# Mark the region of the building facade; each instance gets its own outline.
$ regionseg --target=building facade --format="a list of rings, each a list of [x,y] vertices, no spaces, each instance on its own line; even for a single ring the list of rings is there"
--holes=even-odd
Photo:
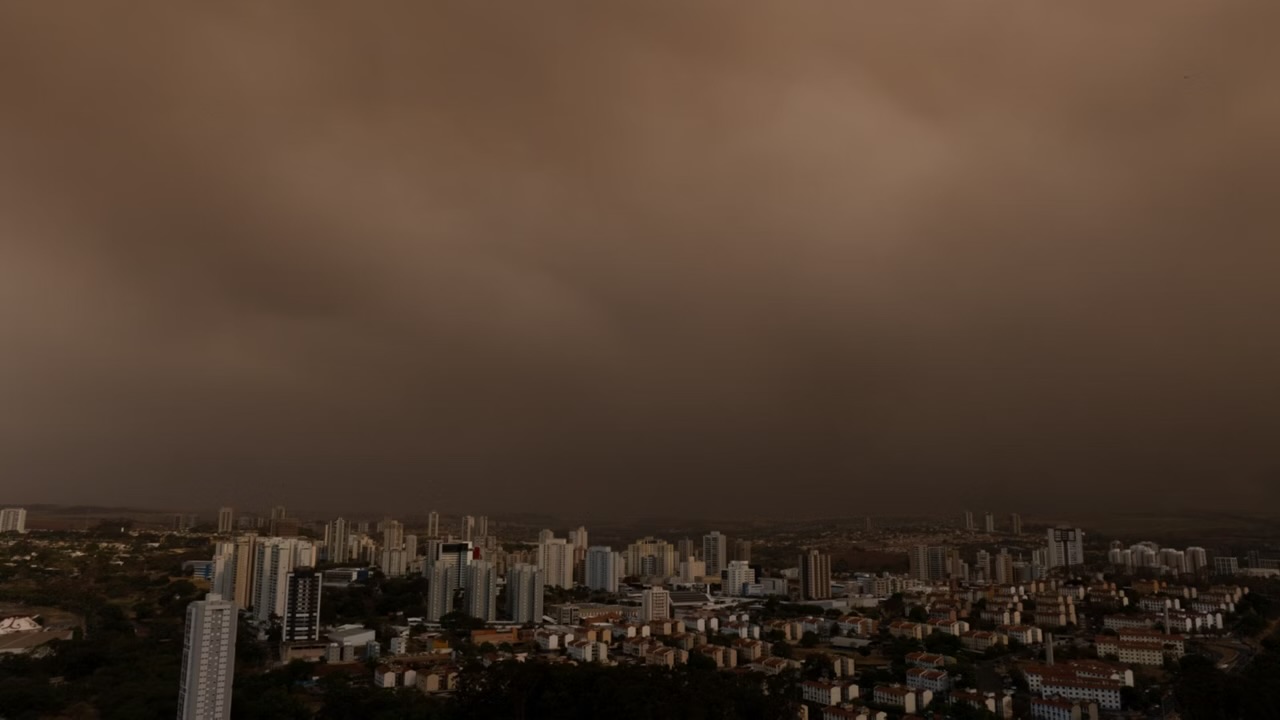
[[[179,720],[229,720],[231,707],[234,672],[235,646],[238,614],[235,605],[212,592],[203,600],[191,602],[187,607],[179,698]]]

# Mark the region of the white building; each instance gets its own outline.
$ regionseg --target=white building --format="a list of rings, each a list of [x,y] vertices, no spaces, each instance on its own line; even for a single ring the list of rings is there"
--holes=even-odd
[[[471,563],[467,570],[466,583],[464,589],[464,607],[469,616],[489,622],[497,620],[497,575],[492,563],[484,560],[476,560]]]
[[[671,601],[670,592],[660,587],[654,586],[646,589],[642,592],[642,606],[640,620],[644,622],[649,622],[654,620],[671,618]]]
[[[951,679],[946,670],[923,668],[909,668],[906,673],[906,682],[908,687],[918,690],[928,690],[936,694],[951,689]]]
[[[693,557],[690,557],[680,562],[679,575],[679,581],[682,583],[690,583],[701,582],[706,573],[706,567],[704,562]]]
[[[568,643],[566,649],[568,656],[581,662],[605,662],[608,658],[608,647],[605,643],[586,640],[577,640]]]
[[[456,579],[456,566],[446,562],[437,561],[428,566],[426,574],[428,578],[427,617],[428,622],[439,622],[443,616],[453,611],[454,596],[458,586]]]
[[[589,548],[586,553],[585,564],[585,583],[589,589],[612,593],[616,593],[618,589],[618,567],[621,563],[620,555],[607,546],[595,546]]]
[[[806,702],[827,706],[834,706],[846,701],[852,701],[858,697],[858,686],[821,681],[801,681],[802,699]],[[852,691],[847,693],[846,688]]]
[[[873,701],[878,704],[900,708],[907,714],[914,714],[917,710],[929,704],[932,700],[933,695],[931,691],[925,690],[916,690],[898,685],[888,686],[881,685],[874,688],[873,695]]]
[[[220,507],[218,515],[218,534],[231,534],[234,528],[233,517],[233,508],[229,507]]]
[[[521,563],[513,566],[506,574],[506,583],[508,614],[514,622],[522,624],[542,622],[545,582],[541,571],[534,565]]]
[[[1047,529],[1048,549],[1047,567],[1062,567],[1077,566],[1084,564],[1084,555],[1083,546],[1084,532],[1078,528],[1071,528],[1060,527]]]
[[[562,588],[570,588],[574,586],[573,577],[574,561],[573,546],[568,543],[565,538],[543,538],[538,547],[537,565],[542,571],[547,585]]]
[[[179,720],[229,720],[230,716],[234,670],[237,611],[234,603],[222,599],[218,594],[209,593],[204,600],[191,602],[187,608],[184,646],[179,697]]]
[[[714,578],[718,578],[727,565],[727,538],[717,531],[713,531],[703,537],[703,560],[706,566],[706,575]]]
[[[1121,710],[1121,683],[1107,680],[1085,680],[1056,676],[1042,678],[1041,690],[1043,697],[1053,697],[1057,696],[1073,701],[1096,702],[1100,707],[1107,710]]]
[[[26,533],[26,518],[27,512],[25,508],[5,508],[0,511],[0,533],[7,532]]]
[[[295,567],[314,566],[316,562],[315,547],[309,540],[273,537],[259,540],[255,548],[253,604],[253,616],[260,621],[268,620],[273,616],[280,617],[284,615],[287,601],[288,575]]]
[[[1097,716],[1097,703],[1088,703],[1074,702],[1060,698],[1031,698],[1031,705],[1032,717],[1038,720],[1094,720]]]
[[[723,589],[724,594],[730,596],[740,596],[744,594],[744,588],[755,583],[756,577],[755,570],[745,561],[734,560],[729,562],[726,568]]]

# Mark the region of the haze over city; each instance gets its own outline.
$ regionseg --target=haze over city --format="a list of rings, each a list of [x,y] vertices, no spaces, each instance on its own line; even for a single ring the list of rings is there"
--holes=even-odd
[[[340,3],[214,5],[5,3],[0,23],[0,502],[135,505],[154,507],[440,508],[484,512],[791,516],[955,509],[957,488],[974,508],[1070,511],[1096,507],[1100,492],[1117,507],[1254,509],[1279,500],[1280,354],[1276,171],[1280,164],[1278,4],[1174,2],[1149,5],[944,4],[781,4],[648,3],[630,8],[583,4],[551,14],[544,3],[388,4],[386,13]]]

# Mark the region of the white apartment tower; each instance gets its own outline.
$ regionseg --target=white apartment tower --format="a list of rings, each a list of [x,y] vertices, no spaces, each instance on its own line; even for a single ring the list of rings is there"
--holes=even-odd
[[[453,611],[454,596],[458,586],[456,581],[457,573],[457,566],[447,563],[438,561],[429,565],[426,574],[428,578],[427,620],[431,622],[439,622],[443,616]]]
[[[802,600],[814,600],[827,599],[831,597],[831,580],[830,555],[821,554],[816,550],[810,550],[807,554],[800,557],[800,587]]]
[[[1012,534],[1017,535],[1021,535],[1023,530],[1022,525],[1022,519],[1020,513],[1013,513],[1010,515],[1011,529]]]
[[[433,510],[429,512],[427,523],[427,537],[439,537],[439,513]]]
[[[467,615],[489,622],[497,620],[497,575],[493,564],[484,560],[476,560],[471,563],[467,570],[466,581],[464,589],[464,604]]]
[[[727,565],[727,538],[717,531],[713,531],[703,537],[703,559],[706,565],[706,575],[718,578]]]
[[[754,584],[756,579],[755,572],[746,561],[734,560],[728,563],[725,573],[723,588],[724,594],[730,596],[742,596],[744,592],[744,586]]]
[[[237,612],[234,604],[211,592],[204,600],[191,602],[187,608],[179,699],[179,720],[229,720],[230,716],[234,670]]]
[[[255,549],[253,604],[253,614],[256,619],[264,621],[274,616],[283,617],[286,608],[289,573],[296,567],[315,565],[315,547],[310,541],[293,538],[267,538],[259,541]]]
[[[610,546],[595,546],[589,548],[586,553],[586,562],[585,583],[589,589],[612,593],[616,593],[618,589],[618,567],[621,561],[619,554],[612,551]]]
[[[464,584],[466,569],[473,560],[474,550],[472,543],[468,542],[445,542],[438,545],[436,555],[428,557],[428,562],[439,564],[449,567],[452,575],[452,583],[455,588],[460,588]]]
[[[218,518],[218,534],[231,534],[234,528],[233,521],[233,508],[229,507],[223,507],[219,509]]]
[[[26,518],[27,512],[25,508],[6,508],[0,511],[0,533],[7,532],[26,533]]]
[[[671,602],[670,593],[661,587],[653,586],[642,591],[641,621],[648,622],[657,619],[671,618]]]
[[[989,511],[985,515],[985,532],[989,534],[994,534],[996,530],[995,519],[995,515]]]
[[[340,517],[326,525],[324,538],[326,559],[331,563],[346,563],[350,558],[350,550],[349,546],[350,530],[347,522],[344,518]]]
[[[514,566],[507,572],[507,597],[508,613],[514,622],[523,624],[541,622],[544,613],[543,606],[545,582],[542,571],[533,565],[521,563]]]
[[[546,583],[551,586],[565,588],[573,588],[573,547],[563,538],[550,538],[539,544],[537,562],[544,575]]]
[[[1083,542],[1084,534],[1081,529],[1075,528],[1058,527],[1047,529],[1048,547],[1047,568],[1081,566],[1084,562]]]

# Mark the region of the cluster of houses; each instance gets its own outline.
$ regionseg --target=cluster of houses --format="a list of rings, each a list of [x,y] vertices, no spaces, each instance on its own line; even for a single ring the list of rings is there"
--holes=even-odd
[[[1046,579],[1013,586],[920,588],[902,599],[912,619],[883,620],[854,612],[784,619],[764,619],[758,604],[731,605],[713,602],[671,608],[671,616],[640,620],[629,606],[581,603],[552,606],[542,625],[493,627],[473,633],[472,645],[493,647],[481,657],[484,663],[535,656],[541,662],[659,665],[670,668],[696,660],[726,671],[776,674],[822,660],[821,678],[801,682],[802,717],[826,720],[928,718],[931,703],[961,704],[1012,719],[1014,691],[980,692],[958,686],[951,657],[925,651],[908,653],[905,672],[892,683],[863,684],[855,670],[855,655],[842,650],[868,645],[884,636],[924,641],[937,634],[955,637],[947,645],[975,653],[1023,650],[1009,657],[1028,683],[1030,717],[1048,720],[1083,720],[1121,709],[1124,689],[1134,687],[1133,666],[1160,666],[1186,654],[1188,634],[1216,631],[1247,590],[1232,586],[1204,590],[1154,581],[1121,590],[1111,583]],[[436,631],[415,637],[416,655],[408,655],[408,626],[374,673],[377,687],[415,687],[425,693],[448,692],[456,687],[459,670],[454,654]],[[1081,627],[1095,627],[1100,617],[1101,633],[1092,637],[1091,658],[1054,661],[1054,634],[1067,629],[1079,640]],[[345,662],[344,647],[366,645],[368,653],[352,652],[350,660],[378,652],[357,629],[333,632],[329,658]],[[785,641],[792,648],[815,635],[819,646],[775,654],[775,644]]]

